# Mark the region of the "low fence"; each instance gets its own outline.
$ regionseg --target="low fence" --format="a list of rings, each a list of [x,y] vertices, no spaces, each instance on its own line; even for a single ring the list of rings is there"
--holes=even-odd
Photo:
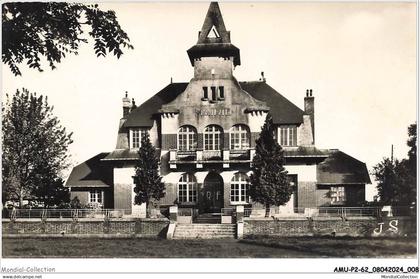
[[[346,236],[416,236],[416,220],[412,217],[386,217],[378,219],[374,217],[362,216],[356,216],[345,219],[334,217],[327,218],[323,217],[284,219],[255,219],[249,218],[244,220],[244,230],[243,237],[268,236],[311,236],[315,235]]]
[[[88,218],[80,219],[20,219],[12,220],[2,219],[2,232],[3,236],[53,236],[65,236],[82,237],[86,236],[133,237],[165,237],[169,221],[168,219],[103,219],[105,220]]]
[[[29,208],[27,209],[4,209],[2,212],[2,218],[13,219],[21,219],[32,218],[45,219],[58,218],[62,219],[69,218],[121,218],[125,216],[131,216],[131,209],[47,209]],[[148,209],[148,215],[154,218],[160,218],[164,216],[159,210],[155,209]]]

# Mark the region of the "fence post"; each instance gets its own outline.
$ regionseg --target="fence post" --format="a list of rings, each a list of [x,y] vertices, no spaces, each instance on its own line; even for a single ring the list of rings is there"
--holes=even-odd
[[[170,206],[169,209],[170,221],[173,222],[177,222],[178,210],[178,206],[176,205],[172,206]]]
[[[237,232],[237,239],[241,239],[243,238],[244,228],[244,206],[240,205],[236,206],[236,214]]]

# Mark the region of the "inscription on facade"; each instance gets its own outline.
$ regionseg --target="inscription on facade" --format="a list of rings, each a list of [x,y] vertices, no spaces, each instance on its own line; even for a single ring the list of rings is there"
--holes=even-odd
[[[229,108],[225,108],[219,109],[215,108],[213,109],[196,109],[196,114],[199,116],[207,116],[211,117],[220,116],[229,116],[232,114],[230,109]]]

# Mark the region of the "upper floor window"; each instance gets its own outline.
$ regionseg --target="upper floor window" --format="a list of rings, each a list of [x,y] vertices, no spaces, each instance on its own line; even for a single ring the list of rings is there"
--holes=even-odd
[[[241,150],[248,149],[250,146],[250,134],[249,129],[246,125],[238,124],[240,125],[235,125],[231,128],[230,135],[230,149],[237,150]]]
[[[217,99],[216,91],[216,87],[214,86],[212,86],[211,89],[211,99],[212,101],[216,101]]]
[[[207,87],[203,87],[203,99],[208,100],[208,88]]]
[[[346,200],[345,187],[341,186],[337,186],[339,187],[331,187],[330,193],[331,201],[332,204],[341,204],[345,203]]]
[[[293,125],[283,125],[285,126],[280,126],[278,129],[278,133],[277,137],[278,139],[278,143],[282,146],[297,146],[297,126]]]
[[[192,126],[183,126],[179,129],[178,134],[178,150],[183,151],[193,151],[196,149],[197,145],[197,133],[196,129]]]
[[[216,87],[217,86],[213,86],[209,87],[203,87],[203,95],[202,100],[205,101],[210,100],[211,102],[215,102],[218,100],[224,100],[225,98],[225,93],[224,86],[220,86]]]
[[[249,202],[249,182],[248,177],[246,174],[242,173],[236,173],[232,179],[231,182],[231,193],[230,198],[231,202]]]
[[[225,98],[224,93],[224,88],[225,87],[221,86],[219,88],[219,99],[223,100]]]
[[[204,150],[220,150],[222,146],[222,140],[223,132],[222,128],[216,125],[210,125],[205,128],[204,133]]]
[[[141,147],[141,142],[142,140],[148,132],[148,129],[142,128],[132,128],[134,129],[130,129],[130,148],[137,148]]]
[[[197,202],[198,193],[196,179],[194,175],[189,173],[184,173],[179,181],[178,186],[178,201],[182,203],[183,202]]]

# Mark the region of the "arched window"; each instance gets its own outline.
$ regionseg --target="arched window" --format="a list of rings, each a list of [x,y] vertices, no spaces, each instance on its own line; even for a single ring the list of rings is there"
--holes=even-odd
[[[189,173],[184,173],[179,181],[178,186],[178,201],[182,203],[185,202],[197,202],[197,184],[196,179],[194,175]]]
[[[222,128],[216,125],[210,125],[205,128],[204,133],[204,150],[221,150],[222,146],[222,142],[223,132]]]
[[[230,198],[231,202],[238,202],[236,203],[245,202],[249,202],[249,182],[248,177],[246,174],[242,173],[236,173],[232,179],[231,182],[231,193]]]
[[[246,125],[238,124],[239,125],[235,125],[231,128],[230,135],[230,149],[235,150],[241,150],[248,149],[250,146],[250,134],[249,129]]]
[[[196,129],[192,126],[183,126],[179,129],[178,134],[178,150],[183,151],[193,151],[196,149],[197,143],[197,133]]]

